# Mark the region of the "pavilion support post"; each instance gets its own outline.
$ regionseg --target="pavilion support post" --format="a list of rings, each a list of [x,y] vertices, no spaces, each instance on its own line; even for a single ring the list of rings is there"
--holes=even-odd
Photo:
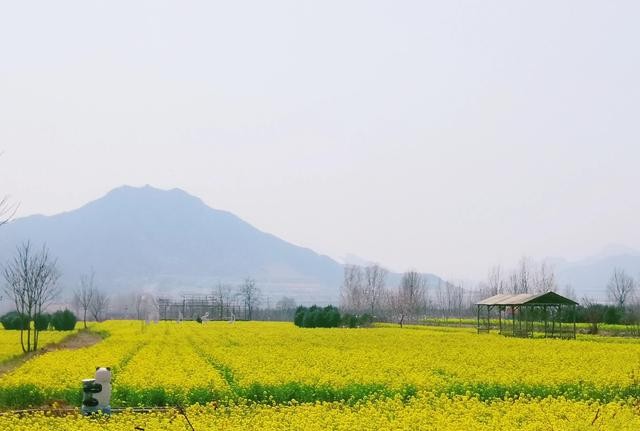
[[[502,307],[500,306],[498,306],[499,325],[499,333],[502,334]]]
[[[576,339],[576,307],[575,303],[572,307],[573,321],[573,339]]]
[[[480,331],[480,305],[477,305],[477,332],[479,335]]]
[[[563,338],[562,327],[562,304],[559,304],[558,319],[559,317],[559,328],[560,338]]]
[[[488,306],[487,309],[487,333],[491,332],[490,331],[491,326],[490,321],[490,314],[491,306]]]

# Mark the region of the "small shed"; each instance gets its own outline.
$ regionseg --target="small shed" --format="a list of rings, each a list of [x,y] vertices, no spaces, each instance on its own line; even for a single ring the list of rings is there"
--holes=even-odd
[[[576,338],[575,310],[578,303],[554,292],[550,291],[545,293],[535,294],[498,294],[485,299],[477,303],[477,333],[488,332],[492,329],[498,329],[500,334],[519,337],[533,337],[534,334],[546,337],[569,338]]]

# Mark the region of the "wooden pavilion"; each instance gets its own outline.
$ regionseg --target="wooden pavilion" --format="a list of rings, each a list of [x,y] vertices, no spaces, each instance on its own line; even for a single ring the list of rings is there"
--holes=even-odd
[[[539,294],[499,294],[485,299],[477,303],[477,333],[488,332],[492,329],[498,329],[500,334],[519,337],[529,337],[538,336],[562,338],[576,338],[575,310],[578,303],[554,292],[550,291]],[[569,319],[573,323],[566,323]]]

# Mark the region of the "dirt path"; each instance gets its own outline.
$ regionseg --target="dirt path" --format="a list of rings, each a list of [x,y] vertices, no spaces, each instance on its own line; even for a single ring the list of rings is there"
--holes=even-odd
[[[58,350],[73,350],[94,345],[103,340],[103,338],[98,334],[83,329],[57,343],[54,343],[47,345],[35,352],[31,352],[11,359],[0,364],[0,377],[5,374],[13,370],[32,358],[46,353]]]

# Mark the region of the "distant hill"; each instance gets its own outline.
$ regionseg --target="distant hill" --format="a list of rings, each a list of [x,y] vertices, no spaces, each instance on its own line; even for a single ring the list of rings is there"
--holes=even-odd
[[[626,247],[616,246],[609,246],[600,253],[592,257],[572,262],[561,259],[552,259],[560,288],[569,283],[575,290],[579,297],[586,295],[603,300],[606,299],[606,286],[615,267],[622,269],[637,280],[640,278],[640,251]]]
[[[18,219],[0,228],[0,262],[4,262],[13,255],[16,245],[28,240],[38,247],[45,242],[58,261],[62,274],[61,282],[67,293],[78,284],[80,275],[94,269],[99,286],[115,294],[137,289],[149,290],[169,294],[210,290],[219,282],[238,284],[245,276],[255,278],[265,294],[275,300],[284,295],[291,296],[301,303],[337,303],[343,268],[341,263],[303,247],[297,246],[257,229],[231,213],[208,207],[199,199],[179,189],[165,191],[148,186],[138,188],[123,186],[78,209],[51,216],[35,215]],[[596,256],[572,262],[559,258],[547,259],[554,266],[560,288],[570,283],[580,298],[586,295],[606,300],[606,286],[614,268],[621,268],[636,279],[640,279],[640,250],[619,246],[609,246]],[[344,263],[367,265],[367,260],[348,254]],[[390,273],[386,284],[396,286],[400,280],[401,274]],[[424,274],[430,286],[434,287],[442,280],[433,274]]]
[[[30,239],[35,246],[46,243],[52,254],[56,256],[63,276],[61,281],[68,291],[77,285],[80,275],[94,269],[100,286],[114,293],[122,292],[135,288],[177,293],[212,288],[218,281],[236,283],[248,276],[255,278],[266,293],[275,299],[282,295],[290,295],[308,301],[325,302],[336,299],[342,276],[342,265],[326,256],[320,255],[307,248],[300,247],[257,229],[231,213],[210,208],[199,199],[179,189],[165,191],[148,186],[138,188],[123,186],[78,209],[52,216],[30,216],[16,220],[0,228],[0,262],[5,262],[13,253],[17,244]]]

